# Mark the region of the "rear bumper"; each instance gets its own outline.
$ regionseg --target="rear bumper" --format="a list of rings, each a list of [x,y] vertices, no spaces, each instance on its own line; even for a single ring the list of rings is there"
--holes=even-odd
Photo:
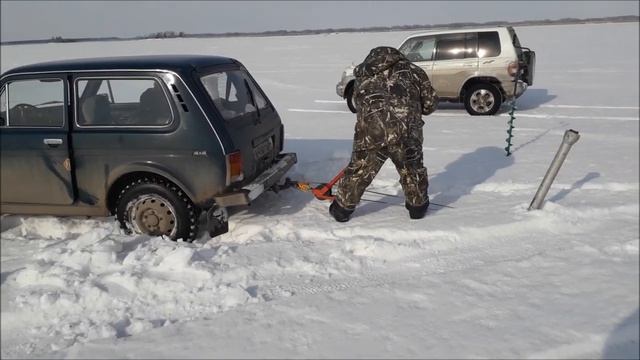
[[[260,195],[264,192],[269,189],[279,181],[293,165],[297,163],[297,157],[295,153],[285,153],[279,155],[270,168],[265,171],[249,184],[240,189],[214,197],[215,204],[220,207],[224,207],[248,205]]]
[[[528,87],[527,83],[522,81],[518,81],[516,88],[516,92],[515,94],[516,98],[518,98],[525,92]]]
[[[341,98],[343,98],[346,96],[344,95],[346,84],[341,81],[336,85],[336,91],[337,95]]]
[[[527,83],[521,80],[518,80],[514,90],[513,82],[509,83],[509,84],[505,90],[507,99],[512,99],[515,94],[515,98],[519,98],[526,90],[528,87]],[[515,89],[515,93],[514,95],[514,91]]]
[[[341,98],[345,98],[345,91],[348,84],[355,79],[355,77],[351,75],[347,75],[343,73],[343,75],[340,80],[336,85],[336,94]]]

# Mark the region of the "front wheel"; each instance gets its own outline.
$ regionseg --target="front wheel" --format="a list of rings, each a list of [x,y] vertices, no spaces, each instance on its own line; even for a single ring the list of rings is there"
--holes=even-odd
[[[481,83],[470,86],[465,93],[465,97],[464,102],[467,112],[472,115],[494,115],[500,108],[502,101],[502,97],[500,91],[493,85],[489,83]]]
[[[121,191],[116,208],[116,216],[122,228],[129,232],[154,236],[166,236],[173,240],[182,239],[186,241],[193,241],[197,234],[198,211],[185,193],[174,185],[160,179],[150,178],[134,180]]]

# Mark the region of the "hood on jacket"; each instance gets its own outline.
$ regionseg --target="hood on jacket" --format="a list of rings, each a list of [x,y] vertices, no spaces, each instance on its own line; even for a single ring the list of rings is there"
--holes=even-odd
[[[398,62],[405,59],[404,55],[399,51],[392,47],[381,46],[372,49],[364,61],[355,68],[354,73],[355,77],[372,76],[388,69]]]

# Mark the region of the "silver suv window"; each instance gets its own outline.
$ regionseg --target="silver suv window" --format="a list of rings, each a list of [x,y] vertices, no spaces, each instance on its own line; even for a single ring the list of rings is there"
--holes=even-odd
[[[13,81],[7,84],[3,99],[6,97],[6,104],[1,111],[6,112],[5,125],[13,127],[62,127],[65,119],[64,110],[64,82],[60,79],[31,79]]]
[[[473,32],[474,33],[460,33],[441,35],[437,36],[436,60],[452,60],[468,58],[477,58],[477,48],[478,40],[477,33]]]
[[[512,27],[508,27],[509,34],[511,35],[512,41],[512,45],[515,47],[517,56],[520,59],[522,56],[522,50],[518,37],[515,32],[515,31]]]
[[[98,78],[78,79],[76,83],[78,96],[77,122],[79,126],[165,126],[172,122],[172,112],[166,95],[158,80],[151,78],[106,78]]]
[[[400,46],[399,51],[408,58],[407,59],[414,62],[419,61],[432,61],[435,44],[435,37],[418,37],[414,38],[408,39],[405,43]]]
[[[216,107],[225,120],[230,121],[258,111],[266,108],[269,104],[264,97],[254,84],[252,80],[242,70],[234,70],[223,72],[213,73],[202,77],[202,82],[205,88]]]
[[[478,32],[478,57],[482,58],[493,57],[499,56],[501,52],[501,48],[499,35],[497,31],[492,31],[488,32]]]

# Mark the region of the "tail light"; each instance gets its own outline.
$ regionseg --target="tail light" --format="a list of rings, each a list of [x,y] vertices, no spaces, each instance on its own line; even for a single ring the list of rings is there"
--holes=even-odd
[[[519,68],[518,62],[510,62],[508,66],[507,71],[510,76],[516,76],[518,72]]]
[[[244,179],[242,169],[243,165],[241,151],[236,151],[226,155],[227,175],[227,185],[231,185],[230,184]]]

